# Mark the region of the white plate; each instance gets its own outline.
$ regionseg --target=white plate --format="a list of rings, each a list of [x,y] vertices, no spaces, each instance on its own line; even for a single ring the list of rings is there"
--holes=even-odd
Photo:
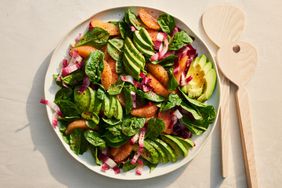
[[[107,172],[102,172],[100,166],[96,166],[90,152],[87,152],[82,155],[77,156],[70,150],[69,146],[64,142],[62,137],[58,128],[54,129],[65,149],[69,152],[71,156],[91,170],[102,175],[113,178],[127,180],[139,180],[151,178],[166,174],[175,170],[179,168],[192,160],[199,152],[208,138],[211,134],[216,125],[217,117],[216,118],[215,124],[211,124],[206,132],[200,136],[193,136],[193,140],[197,145],[190,151],[188,156],[181,160],[179,160],[175,163],[171,163],[158,165],[156,169],[151,172],[150,173],[148,168],[144,168],[144,170],[141,176],[136,175],[134,170],[124,173],[116,174],[111,170],[105,171]],[[74,42],[75,37],[80,33],[84,33],[88,27],[89,21],[94,17],[103,21],[118,20],[122,19],[124,13],[129,7],[123,7],[122,7],[105,10],[96,14],[95,15],[79,24],[66,35],[63,39],[58,45],[53,53],[46,75],[45,80],[44,90],[46,99],[53,101],[55,94],[59,88],[55,83],[52,75],[59,72],[59,65],[62,60],[66,55],[70,44]],[[210,52],[204,42],[186,25],[181,21],[179,19],[175,18],[177,26],[186,31],[187,33],[195,38],[193,45],[197,50],[198,54],[204,54],[208,57],[210,61],[215,62]],[[215,107],[217,114],[219,113],[220,93],[219,78],[217,75],[217,84],[214,92],[212,97],[207,102]],[[47,112],[50,123],[52,124],[52,111],[47,107]],[[158,15],[163,12],[159,10],[145,7],[151,11],[154,14]],[[136,11],[139,7],[130,7],[131,8]],[[215,65],[217,74],[218,75],[217,67]]]

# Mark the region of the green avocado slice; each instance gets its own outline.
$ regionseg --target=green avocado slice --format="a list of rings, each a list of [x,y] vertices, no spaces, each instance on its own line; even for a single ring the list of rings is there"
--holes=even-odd
[[[125,40],[125,46],[127,46],[134,55],[143,62],[145,63],[145,59],[143,55],[138,51],[129,37],[128,36]]]
[[[210,69],[206,75],[205,74],[206,83],[206,87],[203,93],[202,94],[197,100],[201,101],[205,101],[211,97],[213,93],[214,89],[216,85],[216,73],[215,69]]]
[[[142,152],[141,156],[148,161],[153,164],[155,164],[159,163],[159,155],[157,151],[149,142],[145,140],[144,143],[144,149],[146,149]]]
[[[188,139],[180,138],[182,137],[175,136],[175,138],[179,140],[189,152],[189,149],[195,146],[195,144],[192,140]]]
[[[152,140],[145,140],[150,144],[158,151],[159,155],[159,161],[165,163],[169,162],[168,161],[168,159],[166,154],[161,148],[161,147]]]
[[[133,40],[134,44],[137,43],[139,44],[139,46],[147,50],[153,50],[153,49],[152,45],[148,44],[142,37],[143,36],[141,36],[139,31],[135,31],[133,35]]]
[[[138,59],[138,57],[133,54],[127,46],[125,46],[124,49],[124,54],[126,54],[128,59],[132,60],[130,61],[132,62],[141,69],[144,69],[145,63],[146,62],[141,61],[143,60]]]
[[[105,116],[109,117],[110,109],[110,100],[106,94],[104,97],[103,105],[103,109]]]
[[[177,156],[180,157],[181,155],[185,157],[186,156],[188,155],[188,151],[182,143],[178,140],[172,136],[170,135],[162,135],[161,137],[163,141],[164,141],[173,148]]]
[[[113,117],[117,110],[117,106],[116,101],[118,101],[114,98],[116,97],[111,96],[110,99],[110,108],[109,113],[107,117],[109,118]]]
[[[169,145],[160,139],[157,138],[154,140],[166,154],[167,157],[169,161],[174,162],[178,161],[177,160],[177,158],[172,149]]]
[[[132,62],[129,58],[125,52],[123,58],[124,62],[123,60],[125,66],[124,66],[127,73],[131,75],[135,78],[138,79],[139,77],[140,72],[140,68],[135,65],[134,62]]]
[[[133,40],[136,47],[136,48],[146,56],[151,57],[153,54],[154,56],[154,51],[152,50],[148,50],[142,47],[140,43],[141,42],[137,40]]]
[[[141,36],[145,41],[146,42],[150,44],[152,47],[153,45],[153,43],[151,38],[149,34],[145,28],[141,28],[139,31]]]
[[[117,110],[114,116],[116,119],[121,120],[123,117],[123,110],[121,105],[119,101],[116,99]]]
[[[80,112],[81,113],[89,109],[88,108],[88,107],[90,103],[90,93],[88,89],[84,90],[86,91],[81,92],[79,91],[79,87],[76,87],[74,90],[74,100],[77,105],[78,109]]]
[[[95,89],[94,91],[91,87],[86,88],[89,90],[90,96],[90,101],[88,109],[89,112],[93,112],[95,104],[96,93]]]

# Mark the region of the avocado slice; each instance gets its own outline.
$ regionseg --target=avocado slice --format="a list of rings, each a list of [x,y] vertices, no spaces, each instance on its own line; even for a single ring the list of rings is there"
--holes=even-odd
[[[174,162],[178,161],[177,160],[177,158],[172,149],[169,145],[160,139],[156,138],[154,141],[155,141],[165,153],[169,161]]]
[[[139,31],[141,36],[146,42],[152,46],[153,46],[153,43],[151,38],[149,34],[145,28],[141,28]]]
[[[216,85],[216,73],[215,69],[210,69],[206,75],[205,74],[206,82],[206,87],[204,92],[197,100],[201,101],[205,101],[211,97],[213,93],[214,89]]]
[[[117,110],[115,114],[114,115],[115,118],[119,120],[121,120],[123,117],[123,110],[121,105],[119,101],[116,99]]]
[[[188,152],[189,150],[189,149],[195,146],[195,144],[192,140],[188,139],[180,138],[182,137],[175,136],[175,138],[179,140],[184,146],[187,150]]]
[[[81,113],[89,109],[88,108],[88,107],[90,103],[90,93],[88,89],[84,90],[86,91],[80,92],[79,89],[81,88],[77,87],[74,90],[74,101],[77,105],[77,107],[80,112]]]
[[[110,98],[109,100],[108,96],[105,95],[104,98],[103,105],[103,109],[105,116],[109,117],[110,109]]]
[[[108,114],[107,117],[110,118],[115,114],[117,110],[117,106],[116,101],[118,101],[114,98],[116,97],[111,96],[110,99],[110,109]]]
[[[145,140],[150,144],[158,151],[159,157],[159,161],[164,162],[162,163],[167,163],[169,161],[166,154],[158,144],[157,144],[152,140]]]
[[[135,62],[132,62],[129,58],[126,53],[124,53],[123,60],[125,69],[127,73],[131,75],[135,78],[138,79],[139,77],[140,72],[140,68],[133,63]]]
[[[90,101],[88,109],[89,112],[93,112],[95,104],[96,91],[95,91],[90,87],[86,88],[89,90],[90,96]]]
[[[143,62],[145,63],[145,59],[143,55],[138,51],[129,37],[128,36],[125,40],[125,46],[127,46],[130,51],[132,51],[133,54],[139,59]]]
[[[99,113],[101,109],[103,104],[101,100],[97,98],[97,94],[96,93],[95,102],[95,103],[93,111],[94,112],[97,114],[99,114]]]
[[[151,45],[144,40],[140,34],[140,33],[139,31],[135,31],[133,35],[133,42],[134,44],[137,43],[139,44],[139,46],[147,50],[153,50],[153,49],[152,45]]]
[[[137,49],[141,52],[146,56],[151,57],[153,54],[154,56],[154,51],[150,50],[148,50],[142,47],[140,43],[140,41],[136,40],[133,39],[135,45]]]
[[[177,156],[180,157],[181,155],[185,157],[186,156],[188,155],[188,151],[182,143],[178,140],[172,136],[170,135],[162,135],[161,137],[163,141],[164,141],[173,148]]]
[[[157,151],[148,141],[144,140],[144,149],[146,149],[142,152],[141,156],[148,161],[153,164],[155,164],[159,163],[159,155]]]
[[[133,62],[135,62],[133,63],[141,69],[144,69],[145,63],[146,62],[142,62],[139,58],[138,60],[138,57],[133,54],[127,46],[125,46],[124,49],[124,54],[126,54],[129,59]]]
[[[195,58],[195,59],[192,63],[189,69],[186,77],[192,76],[192,80],[186,85],[182,87],[183,92],[184,92],[191,98],[197,99],[198,100],[202,102],[208,99],[209,99],[212,94],[215,87],[216,79],[216,73],[211,62],[207,62],[207,58],[204,54],[199,57]]]

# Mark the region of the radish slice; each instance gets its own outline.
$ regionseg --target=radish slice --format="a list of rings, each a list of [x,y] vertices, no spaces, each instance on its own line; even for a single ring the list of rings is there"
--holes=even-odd
[[[178,65],[173,71],[174,74],[176,74],[180,71],[180,67]]]
[[[130,140],[131,145],[132,144],[135,144],[137,141],[139,137],[139,133],[135,134]]]
[[[159,53],[156,53],[152,56],[151,56],[150,60],[153,61],[157,61],[159,58]]]
[[[133,108],[136,108],[136,93],[132,91],[130,92],[133,104]]]
[[[173,31],[172,32],[171,36],[174,36],[175,34],[176,33],[180,31],[180,30],[178,27],[174,27]]]
[[[115,173],[115,174],[119,174],[120,172],[120,168],[118,166],[114,166],[116,167],[113,167],[113,169]]]
[[[101,167],[101,171],[105,172],[106,171],[110,169],[110,167],[105,163],[103,163]]]
[[[131,161],[131,164],[136,164],[137,161],[143,151],[143,148],[139,147],[138,150],[133,157]]]
[[[142,172],[144,164],[142,160],[139,159],[137,162],[138,164],[136,168],[136,174],[138,175],[142,175]]]
[[[41,99],[40,102],[42,104],[44,104],[48,106],[60,116],[62,116],[62,113],[59,107],[60,106],[58,106],[54,103],[45,99]]]
[[[178,109],[174,111],[173,115],[177,117],[177,119],[181,119],[183,116]]]
[[[130,26],[130,28],[132,32],[136,31],[136,28],[134,26]]]
[[[192,79],[192,76],[190,76],[186,78],[185,77],[185,73],[182,73],[180,80],[180,85],[183,86],[187,85]]]
[[[157,35],[156,40],[161,42],[165,40],[167,37],[167,35],[165,33],[161,32],[160,31]]]
[[[75,39],[75,43],[79,42],[82,36],[82,33],[79,33],[77,37]]]
[[[132,76],[128,75],[121,75],[121,80],[125,82],[128,82],[134,85],[134,80]]]
[[[159,58],[161,58],[167,53],[168,49],[168,47],[169,43],[167,39],[164,40],[164,45],[162,49],[160,48],[159,54]]]
[[[79,62],[75,64],[73,64],[63,68],[62,71],[62,76],[66,76],[75,71],[79,69],[83,66],[83,62]]]
[[[162,45],[162,42],[160,41],[154,41],[154,48],[155,50],[159,50],[161,45]]]
[[[139,147],[143,148],[144,146],[144,141],[146,130],[144,127],[142,128],[141,128],[138,142],[139,146]]]
[[[63,59],[62,62],[62,66],[63,68],[68,66],[68,60],[67,59]]]

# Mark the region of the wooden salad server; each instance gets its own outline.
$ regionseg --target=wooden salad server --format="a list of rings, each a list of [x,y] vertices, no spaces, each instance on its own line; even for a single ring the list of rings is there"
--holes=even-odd
[[[255,48],[251,45],[247,43],[243,42],[233,42],[224,45],[223,47],[218,50],[217,57],[217,62],[223,74],[233,83],[238,87],[236,94],[237,111],[238,113],[240,127],[241,141],[243,153],[248,186],[248,187],[253,188],[258,187],[257,177],[255,164],[254,149],[252,135],[252,121],[250,109],[250,104],[248,95],[247,91],[245,87],[247,83],[251,77],[254,73],[257,62],[257,54]]]
[[[210,8],[203,14],[202,19],[202,24],[205,31],[209,38],[221,49],[224,45],[224,44],[236,41],[239,39],[244,29],[245,21],[244,13],[239,9],[233,6],[229,5],[221,5]],[[224,178],[228,176],[229,150],[229,111],[230,85],[229,80],[225,78],[222,74],[220,74],[221,82],[221,107],[220,116],[221,136],[222,174]]]

